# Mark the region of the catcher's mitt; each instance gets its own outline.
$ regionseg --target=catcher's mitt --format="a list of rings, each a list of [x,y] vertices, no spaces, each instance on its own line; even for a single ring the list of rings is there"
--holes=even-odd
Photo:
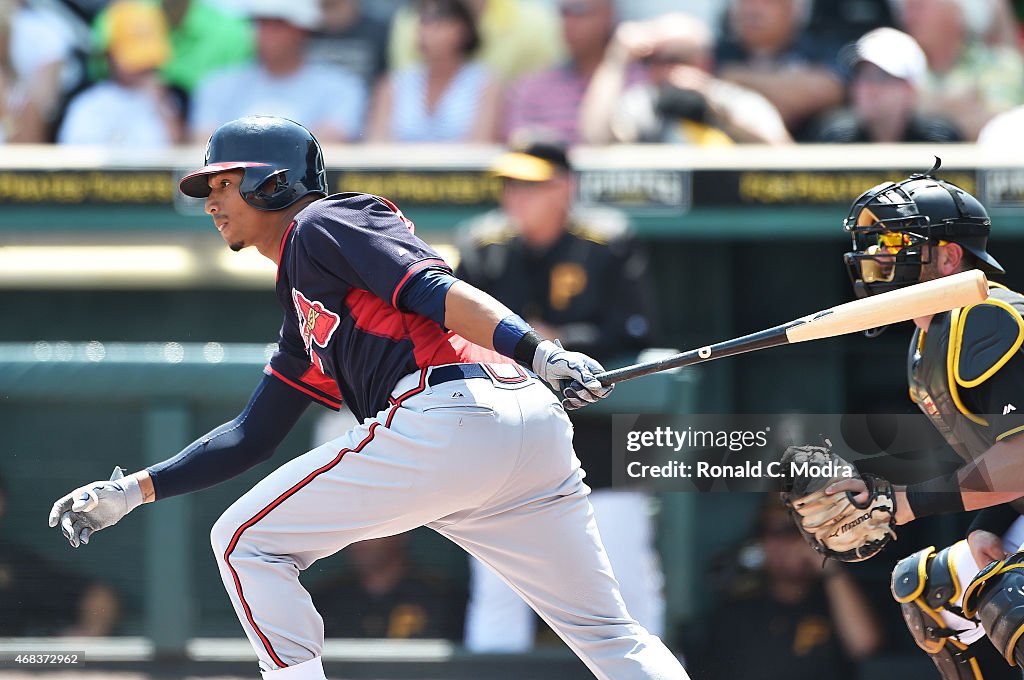
[[[781,459],[781,466],[787,477],[786,491],[781,495],[804,539],[817,551],[826,557],[845,562],[862,561],[874,556],[895,538],[895,496],[891,483],[881,478],[868,475],[861,476],[852,465],[826,447],[816,446],[790,446]],[[868,488],[869,498],[863,505],[854,501],[854,494],[848,492],[828,495],[824,491],[830,484],[850,478],[861,478]]]

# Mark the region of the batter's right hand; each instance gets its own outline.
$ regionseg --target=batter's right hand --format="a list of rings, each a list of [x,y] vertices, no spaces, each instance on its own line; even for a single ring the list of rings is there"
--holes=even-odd
[[[582,353],[565,351],[557,340],[540,342],[534,356],[532,368],[537,375],[548,383],[563,397],[562,404],[566,410],[575,410],[610,395],[615,385],[605,386],[593,376],[605,371],[597,361]]]
[[[116,467],[110,481],[97,481],[78,488],[55,502],[49,515],[49,527],[55,527],[59,524],[62,532],[73,548],[88,543],[92,533],[115,524],[125,515],[143,502],[143,494],[138,481],[135,476],[124,477],[121,467]]]

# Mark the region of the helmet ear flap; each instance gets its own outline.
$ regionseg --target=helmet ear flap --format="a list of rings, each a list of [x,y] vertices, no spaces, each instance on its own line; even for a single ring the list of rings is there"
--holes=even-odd
[[[271,174],[257,189],[257,194],[263,197],[270,198],[278,195],[289,188],[287,177],[288,169],[280,169]]]
[[[288,182],[288,169],[284,168],[275,171],[268,175],[257,185],[248,191],[243,192],[243,198],[251,205],[260,209],[267,209],[274,210],[293,202],[289,200],[295,192]]]

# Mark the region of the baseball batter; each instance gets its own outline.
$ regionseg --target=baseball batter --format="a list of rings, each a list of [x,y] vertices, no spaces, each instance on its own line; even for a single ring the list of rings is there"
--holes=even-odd
[[[387,199],[359,193],[328,194],[321,148],[305,127],[277,117],[247,117],[220,126],[208,142],[205,166],[180,180],[181,192],[205,199],[205,209],[232,250],[253,247],[278,265],[276,292],[285,313],[278,346],[247,406],[238,417],[205,435],[172,458],[126,477],[87,484],[55,502],[49,518],[76,548],[141,504],[211,486],[269,458],[311,401],[338,409],[343,399],[360,422],[353,430],[284,464],[227,509],[210,534],[223,581],[241,623],[258,656],[264,677],[276,680],[324,680],[322,620],[299,581],[298,572],[356,541],[391,535],[425,525],[450,538],[496,572],[546,620],[600,679],[684,679],[688,677],[669,650],[628,615],[598,535],[565,411],[602,398],[611,391],[594,378],[601,365],[542,337],[493,298],[458,280],[437,253],[415,236],[412,223]],[[561,405],[547,385],[564,394]]]
[[[1007,665],[1024,663],[1024,552],[1007,555],[1024,547],[1024,519],[1020,514],[1024,489],[1024,411],[1018,410],[1024,378],[1024,295],[993,283],[988,301],[916,320],[908,354],[907,371],[911,396],[966,464],[953,475],[906,486],[894,486],[880,479],[841,481],[814,495],[794,494],[789,501],[802,530],[820,552],[840,560],[860,561],[876,554],[893,536],[893,527],[927,515],[985,508],[976,518],[966,540],[940,550],[930,546],[899,561],[892,575],[892,593],[918,646],[930,656],[944,680],[979,680],[1021,676]],[[845,223],[855,247],[845,258],[858,295],[877,293],[975,268],[994,275],[1004,270],[986,250],[991,221],[983,205],[963,189],[933,176],[938,165],[929,172],[872,188],[856,200]],[[802,447],[797,456],[816,456],[816,447]]]

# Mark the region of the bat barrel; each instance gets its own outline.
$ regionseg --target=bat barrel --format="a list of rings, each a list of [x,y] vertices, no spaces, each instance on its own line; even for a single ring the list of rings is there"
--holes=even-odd
[[[846,303],[804,318],[787,332],[788,340],[793,343],[827,338],[935,314],[981,302],[988,296],[988,284],[984,273],[976,269],[959,273]]]
[[[973,269],[932,281],[907,287],[829,308],[780,326],[716,344],[695,349],[654,361],[605,372],[595,376],[604,385],[678,368],[768,347],[833,337],[839,335],[858,332],[980,302],[988,296],[988,283],[981,271]]]
[[[635,378],[661,371],[775,346],[831,337],[922,317],[981,302],[988,296],[988,284],[984,274],[976,269],[925,282],[836,306],[776,327],[655,361],[625,367],[595,375],[603,385]]]

